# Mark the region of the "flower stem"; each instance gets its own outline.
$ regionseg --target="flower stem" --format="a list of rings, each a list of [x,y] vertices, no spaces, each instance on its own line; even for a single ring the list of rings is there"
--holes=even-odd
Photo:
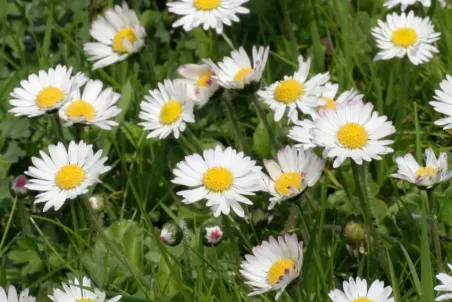
[[[226,108],[226,110],[228,117],[231,122],[234,131],[236,144],[239,145],[240,150],[246,153],[249,153],[249,149],[245,140],[245,138],[242,134],[239,127],[239,122],[234,110],[232,102],[229,95],[224,93],[223,96],[223,102]]]
[[[257,98],[257,95],[255,95],[252,98],[253,101],[255,106],[256,106],[257,112],[260,118],[263,122],[270,140],[273,145],[277,148],[281,147],[280,146],[279,143],[276,139],[272,128],[260,103]]]
[[[11,226],[12,221],[16,207],[18,198],[17,199],[17,194],[16,196],[14,199],[14,200],[10,215],[5,228],[2,238],[0,242],[0,256],[1,258],[4,252],[3,249],[4,244],[8,234],[8,232]]]
[[[221,34],[223,38],[229,46],[231,49],[235,50],[235,48],[232,42],[227,35],[223,32],[221,33],[223,34]]]
[[[429,218],[431,233],[431,240],[432,242],[435,255],[436,264],[437,270],[441,272],[445,270],[443,268],[442,259],[440,241],[437,222],[436,223],[435,214],[435,202],[433,194],[434,190],[432,188],[427,190],[428,201],[429,209]]]
[[[402,137],[403,133],[402,123],[405,117],[405,108],[408,104],[409,90],[409,83],[410,63],[408,57],[405,56],[400,62],[399,67],[400,83],[400,87],[399,96],[397,100],[396,108],[397,106],[396,128],[398,131],[398,135],[399,137],[398,142],[400,142]]]
[[[62,127],[58,113],[54,113],[52,117],[53,119],[53,124],[55,128],[57,140],[61,142],[64,142],[64,135]]]
[[[369,239],[372,233],[372,226],[371,213],[366,183],[366,171],[364,165],[359,165],[352,161],[352,167],[353,175],[355,182],[356,187],[357,186],[358,190],[358,194],[360,205],[364,220],[367,231],[368,239]],[[370,241],[368,241],[369,247],[371,246]]]

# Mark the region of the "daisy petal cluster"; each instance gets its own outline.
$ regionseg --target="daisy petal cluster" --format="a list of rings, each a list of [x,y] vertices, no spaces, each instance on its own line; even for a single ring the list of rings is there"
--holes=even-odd
[[[19,293],[19,296],[18,294],[15,287],[11,285],[8,289],[7,293],[4,288],[0,286],[0,301],[3,302],[34,302],[36,301],[35,297],[29,295],[29,289],[26,289]]]
[[[440,292],[440,295],[434,300],[437,301],[443,301],[452,299],[452,277],[449,275],[444,273],[440,273],[436,275],[436,278],[442,283],[434,287],[435,290]],[[452,265],[448,264],[449,269],[452,270]]]
[[[318,109],[312,114],[311,112],[311,117],[314,119],[318,118],[320,111],[325,110],[335,110],[337,105],[344,105],[352,101],[356,102],[358,101],[362,101],[364,95],[360,94],[354,89],[349,90],[345,91],[335,98],[339,89],[339,85],[328,82],[325,86],[325,92],[320,95],[320,100],[324,103],[315,109]]]
[[[442,152],[437,160],[432,148],[425,149],[425,167],[419,165],[411,154],[408,154],[402,157],[397,157],[396,160],[398,170],[396,174],[392,174],[391,176],[396,178],[405,180],[417,185],[429,188],[441,182],[449,180],[452,176],[452,171],[448,167],[448,157],[446,152]]]
[[[402,58],[407,55],[412,64],[417,65],[430,61],[434,53],[438,53],[438,49],[432,45],[435,41],[439,40],[441,34],[435,31],[433,25],[428,17],[422,18],[415,16],[411,10],[408,14],[403,13],[399,15],[395,13],[388,15],[385,22],[378,20],[378,26],[372,29],[372,34],[376,39],[377,45],[380,50],[375,57],[374,61],[391,59],[395,57]]]
[[[91,23],[90,35],[98,42],[91,42],[84,44],[84,50],[90,61],[94,61],[93,70],[105,67],[126,59],[132,54],[138,52],[144,45],[144,40],[146,36],[145,28],[139,21],[135,12],[128,7],[125,1],[121,6],[117,5],[113,8],[107,9],[104,16],[98,16],[96,20]]]
[[[176,168],[172,171],[175,177],[172,181],[173,183],[194,188],[188,190],[180,191],[176,194],[183,197],[182,202],[188,204],[194,203],[204,199],[207,201],[206,205],[210,207],[215,217],[217,217],[221,214],[229,215],[231,208],[239,217],[244,217],[245,212],[240,203],[252,205],[252,202],[245,196],[252,195],[260,189],[261,171],[261,167],[257,166],[255,161],[250,158],[245,156],[243,152],[238,152],[230,147],[223,151],[219,145],[214,149],[205,150],[202,156],[198,154],[186,156],[184,161],[178,163]]]
[[[346,281],[343,282],[343,291],[338,289],[333,290],[329,294],[330,299],[334,302],[394,302],[394,298],[390,297],[392,293],[392,287],[390,286],[384,287],[384,281],[375,280],[368,289],[367,280],[357,277],[356,280],[350,277],[348,282]]]
[[[428,104],[432,105],[434,110],[447,116],[447,117],[434,121],[436,125],[444,126],[443,130],[452,129],[452,76],[447,74],[445,79],[440,83],[440,90],[435,90],[434,102],[433,100]]]
[[[269,176],[263,174],[263,189],[271,194],[269,209],[272,209],[276,203],[292,198],[302,193],[306,187],[310,187],[314,186],[320,177],[326,161],[317,157],[311,150],[305,151],[301,148],[287,146],[279,151],[277,155],[278,162],[271,160],[264,160],[264,164]]]
[[[430,7],[431,5],[431,0],[387,0],[384,4],[384,6],[390,9],[395,7],[399,5],[401,6],[401,10],[404,11],[409,7],[407,6],[415,5],[413,4],[419,3],[425,7]],[[438,0],[438,2],[443,8],[446,4],[445,0]]]
[[[300,275],[303,259],[303,242],[299,242],[295,234],[291,235],[287,234],[276,238],[270,237],[269,241],[263,241],[261,245],[254,247],[252,256],[249,254],[245,255],[245,260],[240,264],[241,268],[240,272],[245,279],[247,284],[254,289],[249,295],[250,296],[261,294],[271,291],[278,291],[274,300],[278,300],[287,286]]]
[[[314,139],[311,133],[311,129],[315,129],[315,124],[312,120],[308,119],[304,119],[295,123],[295,125],[289,131],[288,137],[296,142],[295,146],[299,148],[303,148],[306,150],[313,148],[317,146],[314,142]]]
[[[49,295],[50,300],[57,302],[78,301],[83,302],[116,302],[120,300],[122,296],[120,295],[107,300],[106,293],[101,291],[98,289],[93,287],[89,278],[85,276],[80,284],[79,279],[75,278],[73,280],[69,280],[68,284],[62,282],[63,290],[59,289],[54,289],[52,295]]]
[[[177,0],[167,4],[170,12],[183,16],[173,24],[173,27],[178,27],[182,26],[185,31],[190,31],[195,28],[202,25],[203,29],[207,30],[210,28],[215,29],[219,35],[223,32],[224,25],[230,26],[234,22],[239,22],[238,14],[248,14],[250,10],[241,5],[249,1],[250,0]]]

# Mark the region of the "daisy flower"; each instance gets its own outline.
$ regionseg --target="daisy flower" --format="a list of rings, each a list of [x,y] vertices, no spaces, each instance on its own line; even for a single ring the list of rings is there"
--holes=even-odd
[[[338,84],[327,83],[325,86],[326,91],[321,94],[320,99],[323,103],[322,105],[316,108],[317,110],[311,115],[313,119],[317,119],[319,115],[318,113],[322,110],[335,110],[337,105],[344,105],[352,101],[362,101],[364,95],[360,94],[355,90],[353,89],[345,91],[336,97],[339,88]]]
[[[276,239],[270,236],[269,242],[263,240],[262,244],[253,248],[253,255],[247,254],[241,264],[241,268],[240,272],[247,281],[245,283],[253,287],[253,291],[248,295],[251,296],[273,291],[278,291],[274,300],[278,300],[287,286],[300,275],[303,258],[303,242],[299,242],[295,234],[291,235],[287,234]]]
[[[116,302],[120,300],[122,296],[120,295],[107,300],[106,297],[106,293],[101,291],[98,289],[93,287],[89,278],[85,276],[81,284],[76,277],[73,281],[69,280],[68,284],[62,283],[64,291],[57,289],[53,289],[53,295],[49,295],[49,297],[52,301],[57,302],[79,301],[82,302]]]
[[[412,64],[417,65],[427,62],[433,57],[433,53],[438,53],[438,49],[431,44],[440,39],[441,34],[434,31],[433,25],[428,17],[422,18],[416,17],[412,10],[408,14],[402,13],[400,16],[395,13],[391,14],[386,17],[386,23],[378,19],[378,26],[372,29],[372,35],[376,38],[378,47],[381,51],[375,56],[374,61],[391,59],[395,57],[401,58],[407,55]]]
[[[306,151],[302,148],[288,146],[278,151],[277,157],[278,162],[268,159],[264,160],[264,165],[270,177],[263,175],[263,182],[264,190],[268,192],[273,196],[270,200],[270,204],[268,208],[272,209],[276,203],[292,198],[302,193],[306,187],[310,187],[314,186],[320,177],[326,160],[318,158],[311,150]]]
[[[148,95],[145,96],[140,106],[141,110],[139,116],[143,122],[139,123],[146,130],[151,130],[147,138],[157,137],[160,139],[168,137],[172,133],[174,133],[174,137],[178,138],[181,132],[186,129],[186,123],[191,123],[195,122],[193,111],[193,103],[188,95],[186,83],[177,80],[173,81],[165,79],[164,83],[158,83],[158,89],[150,90]]]
[[[216,225],[214,226],[208,226],[204,227],[203,232],[204,237],[203,240],[204,243],[210,245],[214,245],[212,246],[218,245],[221,241],[223,237],[223,232],[220,226]]]
[[[326,92],[326,89],[323,85],[327,83],[330,78],[329,73],[320,74],[316,75],[308,80],[311,61],[309,57],[305,62],[302,56],[298,57],[299,66],[298,70],[291,76],[285,76],[284,80],[276,82],[269,86],[257,92],[260,99],[270,107],[275,112],[274,121],[280,121],[286,111],[290,120],[295,123],[298,119],[297,106],[304,114],[315,114],[317,106],[323,106],[324,102],[319,97],[320,94]]]
[[[357,164],[361,165],[363,160],[369,162],[373,159],[380,160],[380,155],[386,154],[394,151],[386,145],[393,144],[393,140],[379,140],[394,133],[396,128],[388,121],[386,116],[379,116],[377,112],[372,112],[374,106],[370,103],[365,104],[358,100],[342,106],[337,106],[335,110],[323,110],[318,119],[314,121],[316,127],[311,132],[315,144],[326,148],[323,153],[323,157],[336,158],[333,164],[334,169],[339,167],[346,158],[352,158]]]
[[[96,20],[91,23],[90,35],[98,42],[92,42],[84,44],[84,50],[90,61],[96,61],[93,65],[93,70],[105,67],[120,61],[124,60],[134,53],[138,52],[144,45],[146,34],[144,26],[139,21],[135,12],[127,7],[126,2],[122,2],[122,7],[116,4],[114,8],[108,8],[103,16],[98,16]]]
[[[396,6],[401,5],[401,10],[404,11],[406,10],[408,6],[413,5],[418,2],[419,3],[420,3],[425,7],[430,7],[431,5],[431,0],[387,0],[384,4],[384,6],[390,9]],[[445,0],[439,0],[438,3],[443,7],[447,6]]]
[[[27,189],[25,186],[27,185],[28,181],[27,176],[22,174],[18,176],[12,181],[11,188],[14,192],[22,194],[26,194],[28,190]]]
[[[186,79],[189,84],[188,86],[189,90],[189,94],[194,103],[200,107],[204,106],[215,93],[219,88],[218,84],[216,82],[213,78],[214,73],[211,68],[207,65],[185,64],[179,67],[177,71],[182,76]]]
[[[411,154],[408,154],[402,157],[397,157],[396,162],[398,166],[398,170],[396,174],[391,174],[392,177],[405,180],[417,185],[429,188],[441,182],[448,180],[452,177],[452,171],[448,167],[448,157],[445,152],[441,152],[439,158],[437,159],[432,149],[430,148],[425,150],[426,166],[424,167],[419,165]]]
[[[163,225],[163,226],[161,230],[160,237],[161,242],[165,244],[170,246],[174,246],[178,245],[181,241],[183,237],[183,230],[182,230],[185,226],[185,222],[181,222],[180,225],[177,224],[173,222],[168,222]]]
[[[314,143],[314,139],[311,133],[311,129],[315,128],[315,123],[311,120],[306,119],[299,121],[295,122],[295,126],[292,127],[289,131],[288,137],[298,143],[294,145],[299,148],[303,148],[306,150],[316,147],[316,144]]]
[[[248,14],[250,9],[240,6],[250,0],[177,0],[167,4],[170,12],[183,16],[173,24],[173,27],[183,26],[184,31],[190,31],[202,24],[204,30],[208,30],[210,28],[215,29],[218,34],[222,34],[224,25],[230,26],[234,22],[239,22],[238,14]]]
[[[111,119],[118,115],[122,111],[116,104],[120,98],[120,94],[113,92],[112,88],[107,88],[102,91],[103,83],[99,80],[90,80],[84,88],[82,96],[79,89],[74,92],[73,99],[65,103],[59,111],[59,115],[62,120],[66,121],[65,126],[70,126],[75,123],[90,125],[94,125],[105,130],[111,130],[111,127],[119,124]]]
[[[357,276],[356,281],[350,277],[348,282],[344,280],[343,284],[344,292],[338,289],[332,290],[329,294],[330,299],[334,302],[393,302],[395,298],[390,297],[392,292],[392,287],[390,286],[384,287],[384,281],[375,280],[368,289],[367,285],[367,281],[358,277]]]
[[[173,172],[176,177],[172,181],[173,183],[194,188],[176,193],[184,198],[182,202],[186,204],[194,203],[203,199],[207,200],[207,206],[211,207],[215,217],[217,217],[222,213],[228,216],[231,208],[239,217],[244,217],[244,211],[240,203],[252,205],[252,203],[245,195],[252,195],[260,189],[261,172],[261,167],[257,166],[255,161],[249,157],[245,157],[244,152],[238,152],[230,147],[223,151],[218,145],[215,149],[211,149],[203,151],[203,156],[196,154],[186,156],[184,161],[178,163]]]
[[[448,300],[452,299],[452,277],[447,274],[443,273],[439,273],[436,277],[442,284],[435,286],[434,290],[441,292],[447,292],[437,297],[435,301],[441,301]],[[448,268],[452,270],[452,265],[448,264]]]
[[[94,154],[92,145],[88,145],[82,141],[78,143],[71,141],[67,150],[61,142],[56,145],[51,145],[48,147],[49,155],[42,151],[39,152],[42,158],[32,157],[32,161],[35,166],[30,166],[28,171],[24,173],[31,177],[26,187],[28,189],[42,192],[35,197],[35,203],[45,203],[43,211],[46,211],[52,207],[56,210],[60,209],[63,205],[66,199],[73,199],[88,192],[88,187],[95,183],[100,181],[98,177],[112,168],[103,164],[107,161],[107,157],[101,158],[102,154],[102,149]]]
[[[11,285],[8,289],[8,293],[6,293],[5,289],[2,287],[0,287],[0,301],[3,302],[34,302],[36,301],[35,297],[29,296],[29,289],[26,289],[22,291],[18,296],[18,294],[15,287]]]
[[[210,66],[214,72],[213,77],[219,85],[227,89],[243,89],[245,86],[254,82],[258,83],[261,79],[269,54],[269,47],[259,47],[253,46],[252,50],[253,60],[253,65],[243,47],[238,50],[231,51],[231,57],[224,57],[222,62],[215,64],[210,58],[203,61]]]
[[[436,125],[444,126],[443,130],[452,129],[452,76],[447,74],[445,79],[440,83],[440,90],[435,91],[434,101],[429,102],[434,108],[434,110],[438,112],[446,115],[447,117],[435,121]]]
[[[33,74],[29,75],[28,80],[21,80],[21,88],[15,88],[11,94],[12,99],[8,102],[14,107],[8,110],[16,116],[21,116],[34,117],[53,112],[61,107],[67,100],[71,98],[71,95],[76,88],[81,86],[88,80],[83,73],[79,73],[72,77],[72,69],[58,64],[55,69],[51,68],[47,71],[42,70],[37,74]]]

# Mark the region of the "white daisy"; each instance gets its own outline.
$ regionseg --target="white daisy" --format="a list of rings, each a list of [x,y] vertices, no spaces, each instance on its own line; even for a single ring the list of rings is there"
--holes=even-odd
[[[189,91],[189,95],[195,104],[200,107],[204,106],[219,88],[219,86],[213,78],[214,73],[212,69],[207,65],[185,64],[180,66],[177,70],[179,74],[185,78],[190,85],[188,85]]]
[[[312,120],[305,119],[297,122],[295,124],[289,131],[288,137],[299,143],[294,145],[299,148],[301,147],[307,150],[316,147],[316,144],[314,143],[314,139],[311,133],[311,129],[315,128],[315,124]]]
[[[208,244],[215,245],[216,245],[222,240],[223,236],[223,232],[219,226],[217,225],[210,227],[205,227],[205,240]]]
[[[401,10],[404,11],[406,10],[408,6],[413,5],[418,2],[419,3],[420,3],[425,7],[430,7],[431,5],[431,0],[387,0],[384,4],[384,6],[390,9],[396,6],[401,5]],[[445,0],[438,0],[438,3],[443,7],[447,6]]]
[[[210,66],[214,72],[213,79],[215,79],[219,85],[227,89],[243,89],[247,85],[253,83],[258,83],[261,79],[269,54],[269,47],[259,47],[258,49],[254,45],[252,50],[253,58],[253,65],[243,47],[238,50],[231,51],[231,57],[224,57],[222,62],[216,64],[210,59],[205,59],[204,62]]]
[[[370,103],[364,104],[362,101],[348,103],[342,106],[337,106],[335,110],[326,110],[322,111],[318,119],[314,121],[316,127],[311,132],[315,144],[326,148],[323,153],[323,157],[336,158],[333,164],[334,169],[339,167],[346,158],[352,158],[359,166],[363,161],[371,161],[372,159],[381,160],[380,155],[386,154],[394,151],[386,145],[393,144],[393,140],[379,140],[395,132],[395,127],[388,121],[386,116],[378,116],[378,112],[372,112],[374,106]]]
[[[49,145],[49,155],[42,151],[39,152],[42,158],[32,157],[32,161],[35,166],[30,166],[26,174],[32,177],[26,187],[31,190],[41,191],[35,198],[35,203],[46,203],[43,210],[46,211],[52,207],[56,210],[60,209],[64,203],[66,199],[73,199],[88,192],[88,187],[95,183],[100,181],[98,177],[103,173],[108,171],[112,168],[103,164],[107,161],[107,157],[101,158],[102,154],[102,149],[94,154],[92,145],[88,145],[82,141],[78,143],[71,141],[67,150],[61,142],[56,145]]]
[[[436,275],[436,278],[442,283],[434,287],[435,291],[444,292],[448,292],[438,296],[435,300],[436,301],[441,301],[448,300],[452,299],[452,277],[449,275],[444,273],[440,273]],[[452,265],[448,264],[448,268],[452,270]]]
[[[334,302],[393,302],[395,298],[391,297],[392,292],[392,287],[390,286],[384,287],[384,281],[375,280],[368,289],[367,285],[367,281],[358,277],[357,276],[356,281],[350,277],[348,282],[346,281],[343,282],[343,291],[336,289],[330,292],[329,295],[330,299]]]
[[[444,126],[443,130],[452,129],[452,76],[447,74],[445,79],[440,83],[440,90],[436,90],[434,98],[435,101],[431,101],[430,103],[434,108],[434,110],[438,112],[446,115],[447,117],[435,121],[436,125]]]
[[[250,9],[240,6],[250,0],[177,0],[167,4],[170,12],[174,13],[183,17],[173,23],[173,27],[183,26],[185,31],[190,31],[202,24],[204,30],[208,30],[210,28],[215,29],[218,34],[222,34],[224,24],[230,26],[234,22],[239,22],[238,14],[248,14]]]
[[[93,38],[99,42],[84,43],[84,50],[90,61],[96,61],[93,65],[93,70],[107,66],[126,59],[132,54],[138,52],[144,45],[146,34],[144,26],[139,21],[135,12],[127,7],[126,2],[122,2],[122,7],[116,4],[114,8],[108,8],[103,16],[98,16],[96,20],[92,22],[90,33]]]
[[[392,177],[405,180],[417,185],[429,188],[441,182],[448,180],[452,177],[452,171],[448,167],[448,157],[445,152],[441,152],[439,158],[437,159],[432,149],[430,148],[425,150],[426,166],[424,167],[419,165],[411,154],[408,154],[402,157],[397,157],[396,160],[398,166],[398,170],[396,174],[391,174]]]
[[[21,88],[15,88],[11,94],[12,99],[8,102],[14,107],[8,110],[16,116],[22,116],[33,117],[52,112],[62,106],[66,101],[72,97],[73,91],[84,84],[88,80],[83,73],[79,73],[72,77],[72,69],[58,64],[55,69],[51,68],[47,71],[42,70],[37,74],[33,74],[29,75],[28,80],[21,80]]]
[[[3,302],[34,302],[36,301],[35,297],[29,296],[29,289],[26,289],[22,291],[18,296],[18,294],[15,287],[11,285],[10,285],[8,289],[8,293],[7,294],[3,287],[0,287],[0,301]]]
[[[151,130],[147,138],[157,137],[161,139],[168,137],[173,131],[175,139],[179,137],[180,133],[186,129],[186,123],[191,123],[195,122],[193,111],[193,103],[188,95],[187,84],[181,81],[175,80],[165,80],[164,83],[158,83],[158,89],[148,91],[150,95],[146,95],[140,106],[141,110],[139,116],[143,122],[139,123],[146,130]]]
[[[252,203],[245,195],[252,195],[260,189],[261,167],[256,166],[256,162],[249,157],[245,157],[244,152],[238,152],[230,147],[223,151],[218,145],[215,149],[211,149],[203,151],[203,156],[196,154],[186,156],[184,161],[178,163],[173,172],[176,177],[172,181],[173,183],[196,188],[191,189],[178,192],[177,194],[183,197],[182,203],[190,204],[204,199],[208,200],[206,206],[210,206],[216,218],[221,214],[229,215],[231,207],[238,216],[244,217],[244,211],[240,203],[252,205]]]
[[[265,167],[270,177],[263,173],[263,189],[271,194],[269,209],[272,209],[276,203],[292,198],[302,193],[308,187],[314,186],[320,177],[326,160],[321,159],[310,150],[306,151],[301,148],[287,146],[277,152],[278,162],[266,159],[264,162]]]
[[[284,80],[276,82],[269,86],[257,92],[258,96],[275,112],[274,121],[280,121],[287,109],[289,119],[294,123],[298,121],[297,106],[304,114],[315,114],[317,106],[323,106],[324,102],[319,97],[320,93],[324,93],[328,90],[323,85],[327,83],[330,78],[329,73],[318,74],[308,80],[311,61],[309,57],[305,62],[302,56],[298,56],[299,68],[292,76],[285,76]]]
[[[26,186],[28,182],[27,176],[22,174],[13,179],[11,186],[11,188],[14,192],[22,194],[26,194],[28,190],[27,190]]]
[[[273,291],[278,291],[276,295],[275,300],[279,299],[286,287],[295,279],[300,275],[303,259],[303,242],[299,242],[295,234],[291,235],[287,234],[284,236],[280,236],[276,239],[270,237],[269,242],[263,240],[262,244],[253,248],[253,255],[247,254],[241,264],[241,268],[240,272],[247,281],[245,283],[253,287],[253,291],[248,295],[251,296]]]
[[[378,47],[381,51],[375,56],[374,61],[383,60],[388,60],[397,57],[401,58],[407,55],[412,64],[416,65],[427,62],[433,57],[433,53],[438,53],[438,49],[431,44],[440,39],[441,34],[434,31],[433,25],[428,17],[422,18],[416,17],[411,10],[407,15],[403,12],[400,16],[395,13],[386,16],[386,23],[378,19],[378,26],[372,29],[372,35],[376,38]]]
[[[112,88],[108,88],[102,91],[103,83],[99,80],[91,80],[85,85],[82,96],[79,89],[74,92],[72,100],[65,103],[59,111],[59,115],[62,120],[66,121],[65,126],[70,126],[75,123],[94,125],[105,130],[111,130],[111,127],[119,124],[111,119],[118,115],[122,110],[116,105],[120,97],[120,94],[113,92]]]
[[[320,99],[323,103],[321,106],[317,107],[315,112],[311,113],[312,118],[314,119],[318,118],[320,110],[334,110],[337,105],[344,105],[350,102],[355,101],[362,101],[364,95],[359,93],[353,89],[345,91],[342,93],[335,99],[339,88],[338,84],[327,83],[325,86],[326,91],[321,94]]]
[[[76,277],[73,281],[69,280],[68,284],[62,283],[64,291],[57,289],[53,289],[53,295],[49,295],[50,299],[55,302],[107,302],[116,302],[120,300],[122,296],[120,295],[107,300],[106,297],[106,293],[92,286],[91,281],[88,277],[84,276],[81,284]]]

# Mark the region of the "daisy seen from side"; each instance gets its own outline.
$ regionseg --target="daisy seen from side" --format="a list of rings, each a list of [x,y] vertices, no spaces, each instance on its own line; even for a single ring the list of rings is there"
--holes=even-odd
[[[443,126],[444,130],[452,129],[452,75],[446,75],[446,77],[440,84],[440,89],[435,91],[434,101],[429,102],[430,105],[432,105],[434,110],[447,116],[434,122],[436,125]]]
[[[431,5],[431,0],[387,0],[384,4],[384,6],[390,9],[395,7],[399,5],[401,6],[401,10],[404,11],[410,6],[415,4],[418,3],[425,7],[430,7]],[[438,3],[443,7],[447,6],[445,0],[438,0]]]
[[[435,287],[434,289],[439,292],[440,296],[436,297],[435,301],[441,301],[448,300],[452,299],[452,277],[448,274],[442,273],[440,273],[435,276],[439,280],[440,284],[436,286]],[[449,269],[452,270],[452,265],[448,264]]]
[[[0,301],[3,302],[34,302],[36,301],[35,297],[29,295],[29,289],[25,289],[18,294],[17,290],[16,290],[15,286],[9,285],[7,293],[3,287],[0,287]]]
[[[384,281],[375,280],[371,285],[369,289],[366,280],[358,277],[354,280],[351,276],[348,281],[343,281],[343,291],[338,289],[333,290],[329,294],[330,299],[334,302],[394,302],[394,298],[391,297],[392,291],[392,286],[384,286]]]
[[[108,299],[106,297],[106,293],[96,288],[91,284],[91,280],[87,276],[84,276],[81,283],[77,278],[75,278],[67,283],[62,283],[63,290],[59,289],[53,289],[52,295],[49,295],[50,300],[57,302],[67,302],[71,301],[82,302],[116,302],[121,300],[121,295]]]

